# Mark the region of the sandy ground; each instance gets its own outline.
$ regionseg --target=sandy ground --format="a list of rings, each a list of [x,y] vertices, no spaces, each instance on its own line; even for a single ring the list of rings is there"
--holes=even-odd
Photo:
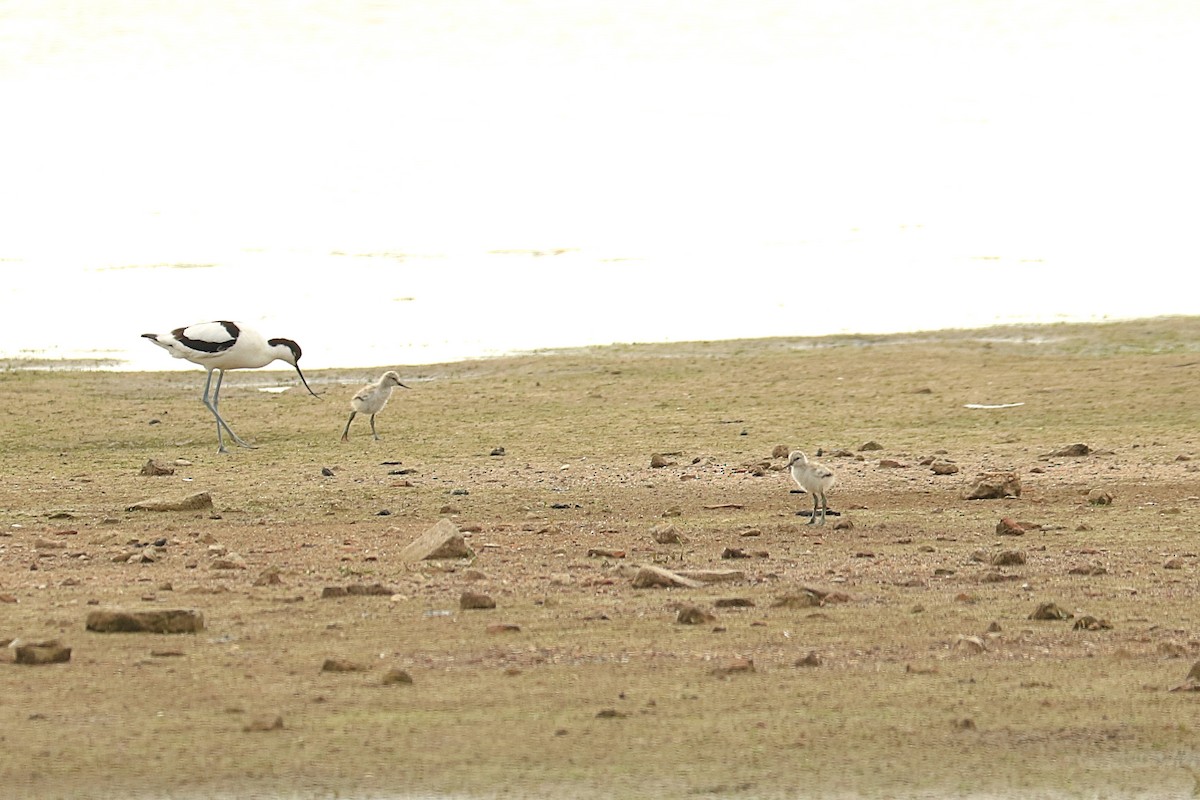
[[[0,641],[57,641],[71,649],[69,662],[0,665],[0,797],[1191,797],[1200,790],[1199,696],[1186,681],[1199,655],[1200,319],[830,339],[600,348],[430,367],[382,366],[308,375],[320,400],[296,390],[294,372],[235,373],[226,381],[222,413],[254,449],[217,454],[213,419],[197,400],[204,374],[9,370],[0,374],[5,419],[0,485]],[[797,513],[811,508],[783,470],[786,450],[801,447],[836,472],[831,514],[822,528]],[[89,613],[183,610],[203,615],[197,633],[98,633],[84,629]],[[355,419],[348,443],[339,442],[350,396],[367,379],[394,367],[412,390],[398,392],[378,419],[381,442]],[[444,519],[472,551],[467,558],[409,561],[404,548]],[[1012,473],[1021,493],[995,499],[965,499],[983,472]],[[637,588],[643,566],[722,580],[677,588]],[[213,504],[196,510],[127,509],[154,497],[174,501],[205,491]],[[1055,603],[1067,619],[1030,619],[1042,603]],[[464,592],[490,598],[494,609],[462,608]],[[153,459],[172,473],[140,474]]]

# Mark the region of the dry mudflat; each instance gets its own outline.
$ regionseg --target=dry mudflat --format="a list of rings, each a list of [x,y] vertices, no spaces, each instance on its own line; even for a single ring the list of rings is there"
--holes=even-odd
[[[213,421],[198,400],[203,372],[127,373],[10,368],[0,374],[0,665],[0,796],[49,798],[204,797],[623,797],[687,798],[932,797],[1194,797],[1200,786],[1200,675],[1188,675],[1200,654],[1200,317],[1094,325],[1025,327],[912,335],[622,346],[430,366],[312,371],[317,400],[296,389],[288,371],[232,373],[223,393],[223,415],[256,449],[217,454]],[[811,527],[783,464],[795,447],[837,472],[827,525]],[[381,442],[357,418],[348,443],[339,442],[353,390],[386,368],[398,368],[406,384],[377,419]],[[436,526],[470,549],[465,557],[423,560],[405,548]],[[184,633],[90,631],[127,620],[173,620]],[[998,475],[1001,497],[966,499],[984,474]],[[681,587],[643,586],[649,567],[687,578]]]

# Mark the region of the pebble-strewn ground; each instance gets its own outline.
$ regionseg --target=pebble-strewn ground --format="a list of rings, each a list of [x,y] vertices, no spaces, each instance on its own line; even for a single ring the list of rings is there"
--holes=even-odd
[[[404,796],[423,793],[505,797],[1191,797],[1200,784],[1200,318],[930,335],[636,346],[424,367],[384,365],[376,372],[307,374],[322,397],[256,391],[295,383],[294,372],[231,373],[221,413],[256,449],[217,455],[214,424],[198,398],[204,373],[0,372],[0,658],[69,661],[37,664],[0,663],[0,797]],[[830,516],[822,528],[796,513],[811,508],[782,467],[788,450],[799,447],[837,473]],[[353,391],[387,367],[411,388],[377,417],[381,441],[357,418],[348,443],[339,442]],[[425,561],[411,546],[426,532],[467,555]],[[965,498],[989,474],[1009,497]],[[99,632],[144,623],[152,632]]]

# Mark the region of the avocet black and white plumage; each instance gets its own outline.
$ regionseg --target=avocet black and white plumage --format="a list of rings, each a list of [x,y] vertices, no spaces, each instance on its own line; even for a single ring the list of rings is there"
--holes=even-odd
[[[375,416],[383,409],[395,387],[409,388],[401,382],[398,374],[394,371],[387,371],[375,382],[362,387],[350,401],[351,413],[344,430],[342,437],[343,442],[348,441],[350,425],[357,413],[369,413],[372,434],[375,440],[379,440],[375,425]]]
[[[284,338],[265,339],[261,334],[230,321],[214,321],[178,328],[167,335],[148,333],[141,335],[168,351],[173,357],[187,360],[203,367],[209,372],[201,400],[215,417],[217,425],[219,452],[226,452],[222,433],[227,431],[238,445],[249,448],[253,447],[234,433],[219,413],[219,393],[224,374],[227,370],[260,368],[276,360],[284,361],[294,367],[305,387],[313,396],[317,396],[308,385],[298,365],[302,350],[295,341]],[[218,373],[210,402],[209,393],[214,371]]]
[[[824,525],[828,508],[826,493],[835,483],[834,473],[826,465],[809,461],[803,452],[797,450],[791,452],[786,466],[795,482],[804,490],[812,495],[814,504],[813,511],[808,523]],[[819,524],[817,520],[818,505],[821,511]]]

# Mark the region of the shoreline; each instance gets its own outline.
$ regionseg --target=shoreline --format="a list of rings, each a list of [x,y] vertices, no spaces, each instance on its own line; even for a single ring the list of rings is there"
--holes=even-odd
[[[877,333],[845,332],[811,335],[748,337],[603,343],[561,347],[546,347],[423,362],[320,367],[312,368],[313,372],[388,369],[399,365],[409,367],[430,367],[536,356],[582,354],[597,350],[629,348],[682,348],[706,346],[762,346],[773,342],[798,347],[800,343],[808,343],[810,347],[896,343],[907,342],[969,340],[991,333],[995,336],[1044,332],[1049,330],[1139,324],[1145,325],[1200,319],[1200,315],[1167,314],[1157,316],[1079,321],[1065,320],[1042,322],[997,323],[974,327],[957,327],[918,329]],[[198,369],[197,365],[180,360],[174,368],[123,368],[130,360],[111,357],[66,356],[59,358],[40,356],[0,357],[0,371],[91,371],[125,373],[181,372]],[[273,372],[273,364],[260,370]],[[160,358],[152,361],[173,364]],[[1028,336],[1020,336],[1019,341],[1028,341]]]

